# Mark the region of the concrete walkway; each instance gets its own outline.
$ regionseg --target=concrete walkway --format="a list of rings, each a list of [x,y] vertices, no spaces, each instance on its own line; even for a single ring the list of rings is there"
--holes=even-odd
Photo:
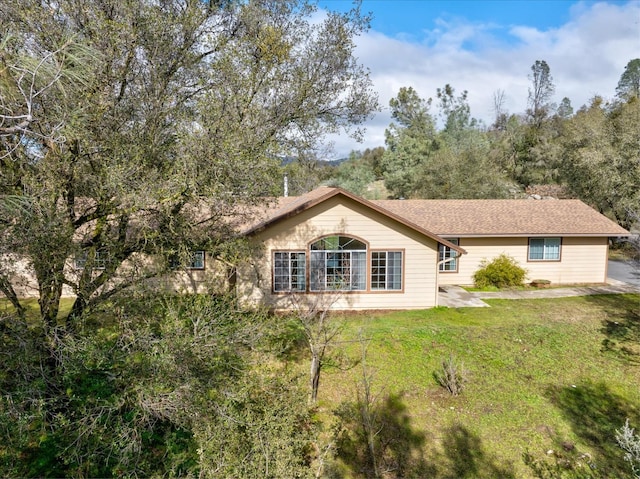
[[[459,286],[440,286],[438,297],[438,306],[445,306],[450,308],[471,307],[488,307],[489,305],[483,301],[478,295],[478,293],[471,293]]]
[[[485,292],[469,292],[458,286],[441,286],[439,296],[439,305],[455,308],[462,307],[489,307],[482,299],[520,299],[553,298],[605,294],[640,293],[640,286],[622,282],[609,278],[607,284],[599,286],[570,287],[564,288],[545,288],[525,290],[512,290]]]

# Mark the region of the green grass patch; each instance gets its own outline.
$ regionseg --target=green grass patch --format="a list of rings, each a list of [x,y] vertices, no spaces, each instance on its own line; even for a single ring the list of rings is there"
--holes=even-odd
[[[554,299],[522,300],[487,300],[491,308],[470,308],[341,315],[335,317],[344,323],[340,344],[334,346],[357,360],[362,354],[358,338],[365,338],[368,344],[366,360],[374,373],[372,383],[377,394],[399,397],[409,419],[404,425],[425,438],[418,452],[428,466],[430,477],[534,477],[532,470],[523,463],[523,454],[527,452],[542,460],[552,460],[555,456],[587,453],[599,469],[619,478],[628,472],[615,442],[615,429],[620,428],[628,416],[635,427],[640,426],[640,295],[603,295]],[[341,403],[355,400],[357,384],[362,377],[360,367],[345,371],[328,369],[324,374],[319,394],[321,408],[328,416]],[[468,369],[468,383],[459,397],[450,396],[434,379],[434,373],[451,354]]]
[[[40,314],[39,304],[37,298],[29,298],[25,299],[21,299],[20,301],[27,311],[27,317],[34,319],[39,318]],[[75,298],[62,298],[60,302],[60,308],[58,316],[63,317],[67,315],[71,310]],[[0,314],[7,314],[5,315],[13,314],[15,311],[10,301],[0,297]]]

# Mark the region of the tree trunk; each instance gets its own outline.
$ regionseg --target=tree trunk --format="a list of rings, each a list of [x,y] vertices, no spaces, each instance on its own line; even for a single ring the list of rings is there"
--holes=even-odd
[[[11,303],[15,309],[18,315],[22,319],[24,319],[26,310],[25,309],[20,302],[14,289],[9,280],[3,275],[0,278],[0,290]]]
[[[86,307],[87,303],[81,295],[76,297],[71,310],[69,314],[67,315],[65,323],[66,329],[67,334],[72,334],[75,330],[75,325],[78,318],[83,314]]]
[[[57,325],[57,318],[59,311],[60,302],[62,291],[62,285],[51,282],[52,283],[44,286],[41,283],[39,294],[39,303],[41,316],[46,335],[47,333],[48,336]]]
[[[319,355],[317,351],[312,348],[312,355],[310,371],[311,389],[311,402],[314,403],[316,402],[318,393],[320,376],[321,368],[321,360]]]

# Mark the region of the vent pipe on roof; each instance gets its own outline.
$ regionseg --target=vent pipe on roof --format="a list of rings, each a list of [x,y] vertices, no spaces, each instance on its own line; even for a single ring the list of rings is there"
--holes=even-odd
[[[283,183],[283,191],[284,189],[283,195],[284,197],[288,197],[288,176],[285,172],[284,176]]]

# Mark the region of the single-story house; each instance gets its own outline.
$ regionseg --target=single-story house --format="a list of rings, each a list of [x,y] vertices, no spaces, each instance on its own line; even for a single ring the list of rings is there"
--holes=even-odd
[[[321,187],[299,197],[283,197],[256,222],[244,229],[243,234],[262,246],[261,253],[251,264],[238,265],[235,284],[239,297],[251,304],[263,304],[276,309],[289,309],[301,303],[336,309],[416,309],[436,306],[439,285],[471,285],[473,275],[483,260],[490,260],[504,253],[512,257],[528,271],[528,279],[543,279],[555,284],[606,283],[609,238],[627,236],[629,232],[579,200],[367,200],[339,188]]]
[[[255,246],[253,259],[235,265],[218,261],[203,251],[194,251],[192,261],[169,276],[154,279],[151,284],[164,289],[186,292],[217,292],[231,288],[245,305],[263,305],[276,310],[303,308],[368,310],[379,309],[419,309],[437,306],[439,285],[472,285],[473,275],[483,260],[490,260],[504,253],[512,257],[527,270],[529,280],[540,279],[556,284],[606,283],[609,238],[629,236],[629,232],[579,200],[366,200],[341,188],[321,187],[301,196],[278,198],[257,215],[252,223],[239,226],[237,231]],[[14,259],[12,282],[20,297],[36,296],[38,289],[33,273],[26,262]],[[64,273],[72,280],[83,272],[86,258],[72,258]],[[96,252],[92,267],[98,275],[105,259]],[[66,286],[62,295],[73,296],[72,290]]]

